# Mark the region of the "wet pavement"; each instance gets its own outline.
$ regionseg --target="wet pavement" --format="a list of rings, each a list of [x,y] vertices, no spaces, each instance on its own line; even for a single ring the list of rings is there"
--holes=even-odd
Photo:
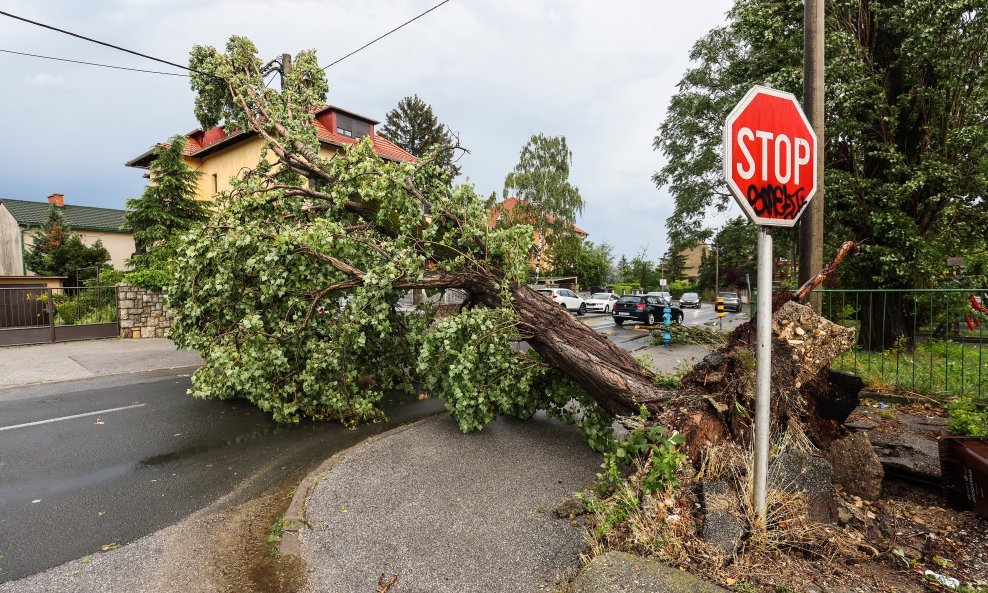
[[[18,579],[60,564],[127,543],[179,521],[235,490],[246,500],[285,479],[299,479],[325,458],[387,428],[442,410],[441,401],[395,401],[390,412],[391,422],[348,429],[333,423],[304,423],[289,427],[279,425],[246,401],[201,400],[187,396],[192,368],[0,390],[0,583]]]
[[[582,322],[599,333],[606,336],[624,349],[633,352],[645,349],[651,345],[650,332],[644,325],[628,320],[621,327],[615,324],[610,314],[590,313],[578,318]],[[684,317],[683,324],[688,325],[706,325],[715,329],[720,329],[721,325],[711,304],[703,304],[700,309],[684,309]],[[746,312],[739,313],[727,312],[722,323],[723,331],[728,332],[749,319]]]

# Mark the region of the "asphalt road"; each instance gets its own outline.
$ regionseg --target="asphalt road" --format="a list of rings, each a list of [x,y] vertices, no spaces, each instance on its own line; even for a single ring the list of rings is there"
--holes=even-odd
[[[621,347],[630,351],[640,350],[650,345],[650,331],[644,328],[644,325],[628,320],[621,327],[615,324],[610,314],[594,313],[588,313],[578,319],[599,333],[605,335]],[[701,309],[683,309],[684,317],[683,324],[688,325],[707,325],[716,329],[720,327],[713,304],[701,304]],[[741,313],[726,312],[723,322],[723,331],[731,331],[735,327],[749,319],[746,305],[744,305]]]
[[[199,400],[186,395],[192,369],[146,372],[118,377],[0,390],[0,583],[17,579],[99,551],[105,546],[120,546],[170,525],[236,490],[245,500],[286,479],[299,479],[330,455],[397,424],[439,411],[443,404],[436,400],[391,402],[390,423],[347,429],[332,423],[279,426],[246,401]]]

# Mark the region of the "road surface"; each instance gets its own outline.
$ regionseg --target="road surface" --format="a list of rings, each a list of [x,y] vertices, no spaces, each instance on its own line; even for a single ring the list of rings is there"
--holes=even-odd
[[[192,368],[0,390],[0,583],[14,580],[100,551],[104,547],[120,546],[172,524],[236,490],[246,500],[285,479],[299,479],[330,455],[384,429],[440,410],[443,404],[437,400],[393,402],[390,423],[347,429],[332,423],[305,423],[289,427],[278,425],[246,401],[200,400],[187,395]]]
[[[631,321],[625,321],[624,326],[617,326],[610,314],[590,313],[578,318],[589,327],[609,338],[622,348],[631,351],[640,350],[650,345],[650,332],[641,325]],[[708,325],[715,329],[720,327],[713,304],[702,304],[700,309],[683,309],[684,317],[683,324],[688,325]],[[723,331],[729,331],[748,320],[747,309],[743,307],[743,312],[739,313],[727,312],[723,320]]]

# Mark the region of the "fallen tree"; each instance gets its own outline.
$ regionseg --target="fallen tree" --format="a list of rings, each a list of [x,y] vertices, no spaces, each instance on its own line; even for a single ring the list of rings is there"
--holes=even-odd
[[[193,89],[197,91],[196,114],[205,129],[218,124],[263,138],[265,149],[257,168],[240,172],[209,222],[185,236],[167,301],[175,316],[174,337],[180,346],[197,349],[207,362],[194,376],[194,394],[209,397],[246,397],[282,422],[310,418],[356,422],[378,419],[381,394],[420,383],[441,399],[464,430],[480,429],[500,413],[528,417],[539,408],[577,421],[592,444],[605,446],[612,417],[636,415],[643,405],[657,418],[688,436],[686,447],[693,454],[723,439],[745,442],[749,436],[753,386],[753,324],[738,328],[726,346],[700,364],[675,392],[658,387],[654,376],[626,352],[524,283],[532,234],[529,226],[489,227],[487,202],[468,185],[454,186],[436,154],[411,164],[381,159],[367,139],[336,156],[321,155],[312,115],[327,94],[326,79],[312,52],[299,53],[281,91],[266,88],[256,50],[247,39],[233,37],[224,52],[197,46],[191,60]],[[839,435],[839,419],[828,413],[827,364],[851,342],[846,332],[780,293],[777,297],[773,433],[798,432],[820,447]],[[427,314],[399,314],[393,305],[409,290],[424,290],[432,294],[453,288],[467,292],[467,300],[460,314],[435,322]],[[511,342],[524,339],[536,355],[511,350]],[[582,404],[580,413],[568,404],[575,399]]]

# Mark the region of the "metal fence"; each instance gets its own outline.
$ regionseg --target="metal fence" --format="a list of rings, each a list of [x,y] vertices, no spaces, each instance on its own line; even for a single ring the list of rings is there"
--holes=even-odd
[[[30,344],[111,337],[119,336],[117,289],[112,287],[66,287],[62,288],[26,287],[0,288],[0,346]]]
[[[870,388],[881,391],[916,393],[936,396],[967,395],[981,399],[988,396],[988,352],[984,346],[988,335],[988,289],[909,289],[839,290],[826,289],[815,291],[821,298],[822,312],[829,320],[857,330],[857,345],[835,361],[832,368],[861,376]]]

